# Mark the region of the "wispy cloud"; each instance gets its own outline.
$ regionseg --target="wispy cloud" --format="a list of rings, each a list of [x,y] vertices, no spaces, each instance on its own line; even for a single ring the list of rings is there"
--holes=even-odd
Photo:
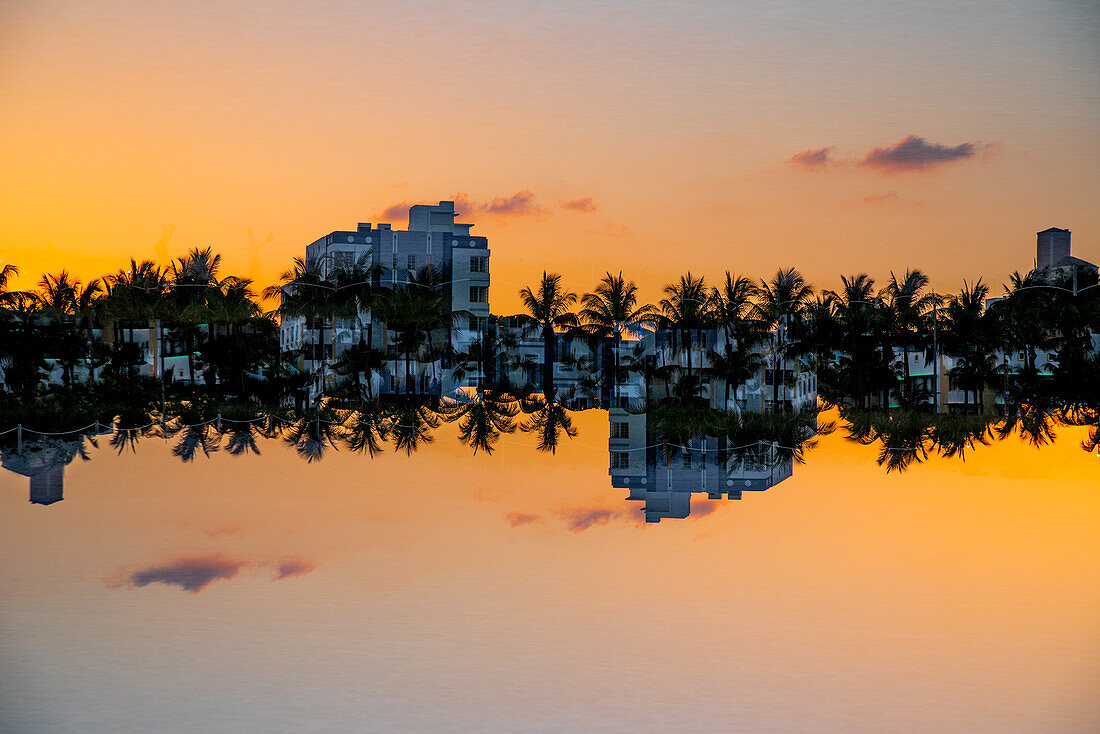
[[[295,558],[289,559],[284,559],[277,564],[273,580],[278,580],[306,575],[316,569],[316,564],[311,561]]]
[[[599,228],[587,230],[587,234],[603,237],[613,238],[618,237],[622,237],[630,234],[631,230],[629,226],[620,224],[615,224],[611,222],[606,222]]]
[[[879,194],[877,193],[867,194],[861,197],[861,201],[866,204],[875,205],[880,205],[900,199],[898,192],[894,191],[891,191]]]
[[[128,579],[130,587],[144,587],[154,583],[177,586],[185,591],[196,593],[218,580],[231,579],[247,564],[243,561],[218,555],[196,557],[186,557],[141,569],[130,574]]]
[[[488,200],[474,199],[464,192],[455,193],[451,198],[455,205],[456,213],[461,217],[493,217],[498,218],[529,217],[540,218],[550,213],[547,208],[539,204],[534,193],[529,190],[523,190],[509,196],[498,196]],[[380,222],[399,223],[407,220],[409,208],[417,203],[405,200],[386,207],[379,216]]]
[[[584,213],[594,213],[598,208],[591,197],[586,197],[578,199],[559,202],[560,207],[565,210],[574,211]]]
[[[720,502],[712,500],[699,500],[692,504],[690,516],[694,518],[700,518],[711,514],[718,510],[721,505]]]
[[[531,216],[538,217],[546,215],[548,211],[536,202],[535,195],[529,190],[524,190],[508,196],[499,196],[487,201],[479,201],[471,199],[464,193],[456,193],[453,198],[456,210],[461,216],[474,216],[483,214],[500,217],[516,217]]]
[[[832,161],[832,155],[833,147],[821,147],[823,148],[811,149],[793,155],[789,160],[792,165],[798,168],[811,171],[822,170],[828,166]]]
[[[252,561],[215,554],[199,556],[184,556],[135,570],[122,570],[108,579],[108,585],[114,587],[144,587],[153,584],[176,586],[188,592],[195,593],[203,590],[216,581],[233,579],[246,567],[273,567],[272,581],[303,576],[315,570],[316,564],[310,560],[294,557],[287,557],[275,562],[263,560]]]
[[[222,536],[239,534],[243,532],[243,527],[240,525],[224,525],[215,527],[206,530],[205,533],[209,538],[214,539]]]
[[[858,165],[887,174],[922,171],[954,162],[971,158],[978,154],[981,144],[967,142],[952,146],[929,143],[922,136],[909,135],[891,146],[873,148]]]
[[[512,527],[516,527],[541,522],[541,519],[539,515],[513,511],[506,514],[506,519]]]
[[[567,528],[574,533],[580,533],[592,527],[608,525],[611,520],[621,516],[622,512],[616,509],[602,508],[566,508],[558,510],[556,514],[566,522]]]
[[[408,219],[408,210],[414,204],[408,201],[403,201],[385,208],[381,213],[379,219],[383,222],[394,224]]]

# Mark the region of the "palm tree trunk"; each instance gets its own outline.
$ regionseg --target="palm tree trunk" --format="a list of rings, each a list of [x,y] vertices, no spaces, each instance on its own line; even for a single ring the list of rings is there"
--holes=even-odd
[[[612,384],[612,399],[613,407],[618,407],[618,389],[620,369],[620,357],[621,335],[616,331],[613,344],[613,360],[614,370]]]
[[[777,413],[779,402],[779,374],[778,366],[779,360],[778,337],[777,337],[775,349],[773,349],[772,362],[773,394],[773,398],[772,413]]]
[[[552,326],[543,325],[544,353],[543,376],[543,387],[544,399],[548,405],[553,399],[554,388],[553,379],[554,374],[553,370],[556,357],[556,335]]]
[[[687,363],[689,384],[690,384],[693,372],[692,357],[692,342],[690,330],[685,330],[685,349],[687,353]]]

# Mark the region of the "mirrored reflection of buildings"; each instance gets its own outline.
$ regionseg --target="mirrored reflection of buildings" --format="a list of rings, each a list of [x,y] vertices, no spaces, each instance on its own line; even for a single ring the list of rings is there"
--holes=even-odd
[[[70,464],[81,450],[83,437],[75,438],[42,436],[24,440],[21,451],[17,446],[9,445],[0,450],[0,467],[29,478],[29,501],[34,504],[49,505],[61,501],[64,497],[64,475],[65,467]]]
[[[690,438],[683,444],[670,444],[647,428],[647,415],[613,407],[609,412],[611,426],[609,444],[611,482],[613,487],[629,490],[626,500],[641,503],[639,509],[648,523],[656,523],[663,519],[682,519],[690,516],[692,496],[697,495],[709,500],[740,500],[745,492],[764,491],[789,478],[793,472],[793,457],[775,444],[764,440],[733,447],[725,437]]]

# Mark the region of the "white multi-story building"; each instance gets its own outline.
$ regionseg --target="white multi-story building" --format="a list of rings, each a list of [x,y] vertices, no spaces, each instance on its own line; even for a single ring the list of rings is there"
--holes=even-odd
[[[470,234],[472,224],[458,223],[453,201],[442,201],[437,205],[416,205],[410,208],[408,230],[395,230],[388,224],[359,223],[355,230],[338,230],[323,236],[306,247],[306,259],[319,265],[322,275],[328,278],[336,269],[357,264],[375,271],[376,284],[384,288],[405,288],[425,266],[435,269],[439,280],[448,291],[454,316],[446,338],[454,353],[463,353],[477,339],[480,328],[489,315],[489,251],[487,239]],[[372,344],[379,347],[392,343],[384,324],[368,311],[353,318],[331,319],[323,328],[301,316],[285,315],[281,322],[281,343],[284,350],[313,346],[304,359],[306,369],[315,374],[329,370],[347,346],[358,341],[364,330],[369,330]],[[443,356],[434,354],[417,361],[413,378],[436,394],[451,392],[454,388]],[[374,376],[373,387],[380,393],[404,391],[405,366],[395,353],[388,355],[388,373]]]

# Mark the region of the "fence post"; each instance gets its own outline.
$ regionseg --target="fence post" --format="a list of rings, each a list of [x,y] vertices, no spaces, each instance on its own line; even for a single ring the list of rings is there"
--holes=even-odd
[[[22,424],[18,424],[16,429],[17,437],[17,453],[21,453],[23,449],[23,433]]]

